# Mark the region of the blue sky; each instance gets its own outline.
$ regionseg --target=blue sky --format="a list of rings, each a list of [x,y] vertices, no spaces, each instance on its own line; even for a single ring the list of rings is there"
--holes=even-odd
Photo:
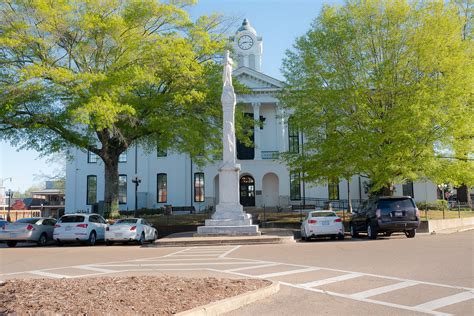
[[[318,0],[200,0],[197,5],[188,9],[192,17],[218,12],[228,16],[236,17],[241,19],[247,18],[258,33],[263,39],[263,51],[262,72],[278,79],[283,79],[280,72],[281,62],[287,49],[291,48],[296,38],[304,34],[309,28],[313,20],[319,13],[323,4],[342,4],[341,0],[322,1]],[[39,184],[43,181],[37,177],[42,174],[52,175],[66,163],[55,157],[54,163],[45,158],[39,160],[37,151],[19,151],[7,143],[0,143],[0,180],[11,176],[13,181],[6,181],[5,186],[14,190],[24,191],[33,185]]]

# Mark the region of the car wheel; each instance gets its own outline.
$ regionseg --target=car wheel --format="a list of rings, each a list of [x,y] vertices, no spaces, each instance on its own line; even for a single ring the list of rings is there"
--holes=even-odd
[[[138,239],[138,244],[141,245],[143,245],[145,242],[145,237],[144,233],[142,233],[139,240]]]
[[[368,238],[373,240],[377,238],[377,229],[373,223],[369,222],[367,224],[367,234]]]
[[[154,234],[153,240],[152,238],[151,243],[155,242],[158,238],[158,234],[156,231]]]
[[[411,229],[413,230],[406,231],[405,234],[407,238],[414,238],[416,234],[416,229]]]
[[[342,233],[338,235],[338,240],[344,240],[345,237],[343,233]]]
[[[17,241],[7,241],[8,248],[9,247],[15,247],[17,245]]]
[[[386,232],[385,231],[384,236],[389,237],[392,235],[392,232]]]
[[[39,247],[45,246],[47,243],[47,236],[44,232],[40,237],[37,243]]]
[[[350,233],[352,238],[356,238],[360,236],[359,235],[353,223],[350,223]]]
[[[96,243],[96,235],[95,231],[92,231],[89,236],[88,241],[87,239],[87,244],[90,246],[94,246]]]

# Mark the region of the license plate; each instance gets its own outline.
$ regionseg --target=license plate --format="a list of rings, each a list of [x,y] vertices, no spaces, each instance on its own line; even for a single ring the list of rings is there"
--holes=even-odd
[[[322,221],[322,225],[329,225],[329,221]]]
[[[115,233],[115,237],[122,237],[123,234],[121,233]]]
[[[396,211],[395,214],[396,217],[400,217],[403,216],[403,212],[399,211]]]
[[[10,233],[10,238],[16,238],[17,236],[17,234],[15,233]]]
[[[72,227],[70,226],[66,226],[65,229],[65,231],[71,231],[72,229]]]

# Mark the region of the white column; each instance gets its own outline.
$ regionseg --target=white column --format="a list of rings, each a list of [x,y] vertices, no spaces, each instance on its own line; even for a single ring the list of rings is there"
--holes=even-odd
[[[261,160],[261,143],[260,130],[260,126],[259,124],[255,124],[254,129],[254,154],[255,152],[254,160]],[[260,117],[260,103],[252,103],[253,109],[254,119],[255,121],[259,121]]]
[[[278,142],[279,148],[278,148],[280,152],[286,152],[287,150],[288,137],[287,136],[286,112],[284,108],[278,103],[276,103],[277,109],[277,117],[278,123],[277,128],[279,128],[279,138]]]

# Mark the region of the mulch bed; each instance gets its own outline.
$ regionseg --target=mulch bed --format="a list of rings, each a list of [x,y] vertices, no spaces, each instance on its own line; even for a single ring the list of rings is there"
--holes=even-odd
[[[43,279],[9,280],[0,283],[0,315],[13,313],[22,314],[40,314],[44,315],[57,313],[75,315],[131,314],[170,315],[260,288],[269,285],[270,281],[249,279],[238,280],[234,279],[202,278],[187,278],[167,276],[133,276],[129,277],[110,277],[67,279]]]

